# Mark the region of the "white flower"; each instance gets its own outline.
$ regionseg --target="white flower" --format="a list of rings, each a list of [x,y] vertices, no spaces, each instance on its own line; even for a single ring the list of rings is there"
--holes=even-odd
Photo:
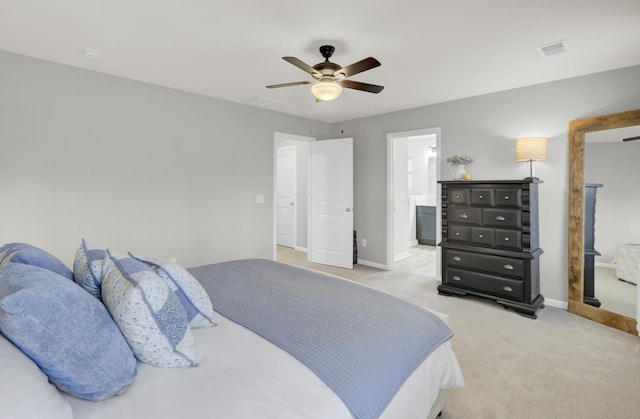
[[[473,162],[473,158],[464,155],[462,156],[454,155],[454,156],[447,158],[447,162],[454,164],[452,165],[469,164]]]

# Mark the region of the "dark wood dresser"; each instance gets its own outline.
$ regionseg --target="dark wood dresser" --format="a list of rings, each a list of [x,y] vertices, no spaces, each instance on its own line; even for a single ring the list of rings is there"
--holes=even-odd
[[[595,256],[602,255],[595,248],[595,225],[596,203],[596,196],[598,188],[602,187],[602,184],[589,183],[585,183],[584,196],[584,280],[583,282],[584,286],[583,291],[584,295],[583,302],[599,308],[602,303],[595,297],[595,285],[594,281],[595,275]]]
[[[539,292],[539,258],[543,251],[539,248],[538,215],[538,181],[520,180],[503,180],[499,181],[441,181],[442,193],[442,283],[438,288],[439,294],[463,296],[468,294],[493,299],[506,308],[510,308],[522,315],[535,319],[537,310],[543,307],[544,299]]]

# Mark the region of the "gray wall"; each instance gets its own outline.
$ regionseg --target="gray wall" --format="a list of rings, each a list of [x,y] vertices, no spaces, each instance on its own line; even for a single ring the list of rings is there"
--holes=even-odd
[[[638,185],[640,178],[640,141],[636,141],[624,143],[620,141],[616,143],[607,143],[585,144],[585,182],[602,184],[596,195],[595,249],[602,254],[596,257],[596,262],[610,263],[616,258],[616,244],[640,243],[640,220],[638,216],[640,209],[640,196]]]
[[[130,251],[177,258],[185,267],[236,258],[273,257],[273,175],[275,131],[310,136],[328,136],[330,125],[266,110],[204,97],[0,51],[0,238],[1,243],[16,241],[27,242],[46,249],[70,265],[82,237],[118,252]],[[265,204],[256,204],[256,194],[264,194]]]
[[[11,54],[0,51],[0,242],[23,241],[44,247],[70,265],[81,236],[112,249],[174,257],[187,266],[237,258],[273,256],[273,152],[275,131],[317,138],[354,137],[354,159],[355,225],[359,237],[367,239],[368,248],[359,248],[359,259],[386,265],[386,135],[390,133],[440,127],[442,131],[441,154],[443,159],[454,154],[468,154],[476,160],[468,167],[474,179],[522,178],[528,175],[528,164],[513,161],[515,137],[537,135],[549,137],[549,160],[537,164],[537,174],[545,182],[540,186],[541,262],[541,286],[544,297],[566,301],[567,197],[567,126],[571,120],[640,107],[640,66],[481,96],[330,125],[317,122]],[[451,168],[443,163],[440,177],[449,178]],[[256,194],[264,194],[265,204],[256,204]]]
[[[640,108],[640,65],[629,68],[501,92],[361,119],[344,122],[344,136],[354,137],[355,207],[359,208],[354,221],[359,238],[367,239],[368,247],[359,249],[359,259],[386,265],[386,227],[387,221],[386,172],[387,158],[386,137],[387,133],[441,127],[441,179],[448,179],[451,171],[445,159],[453,154],[466,154],[475,159],[467,169],[475,179],[519,179],[528,176],[528,163],[514,162],[514,139],[523,136],[548,136],[548,160],[536,164],[536,173],[544,182],[540,187],[540,240],[544,253],[541,257],[541,292],[546,298],[567,301],[567,203],[568,173],[568,125],[571,120]],[[334,135],[338,136],[340,126],[334,124]],[[424,80],[428,84],[438,81]]]

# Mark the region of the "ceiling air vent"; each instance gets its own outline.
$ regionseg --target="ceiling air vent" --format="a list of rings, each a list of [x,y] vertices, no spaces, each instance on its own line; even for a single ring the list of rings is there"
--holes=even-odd
[[[243,102],[248,105],[262,108],[266,108],[274,105],[280,103],[277,101],[272,99],[261,97],[256,97]]]
[[[537,51],[541,56],[546,57],[558,55],[565,53],[567,50],[567,40],[561,40],[547,44],[536,47]]]

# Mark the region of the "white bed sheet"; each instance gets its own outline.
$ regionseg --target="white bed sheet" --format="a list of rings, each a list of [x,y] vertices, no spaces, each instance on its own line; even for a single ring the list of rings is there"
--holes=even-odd
[[[124,395],[100,402],[90,402],[66,396],[73,410],[75,419],[137,419],[142,417],[158,419],[184,417],[192,419],[255,418],[267,419],[332,418],[352,419],[350,412],[330,388],[305,366],[282,350],[250,331],[217,314],[218,326],[194,330],[199,367],[180,369],[165,369],[141,364],[137,379]],[[429,356],[407,381],[381,416],[386,419],[405,418],[425,418],[440,389],[463,384],[462,373],[448,341]]]

